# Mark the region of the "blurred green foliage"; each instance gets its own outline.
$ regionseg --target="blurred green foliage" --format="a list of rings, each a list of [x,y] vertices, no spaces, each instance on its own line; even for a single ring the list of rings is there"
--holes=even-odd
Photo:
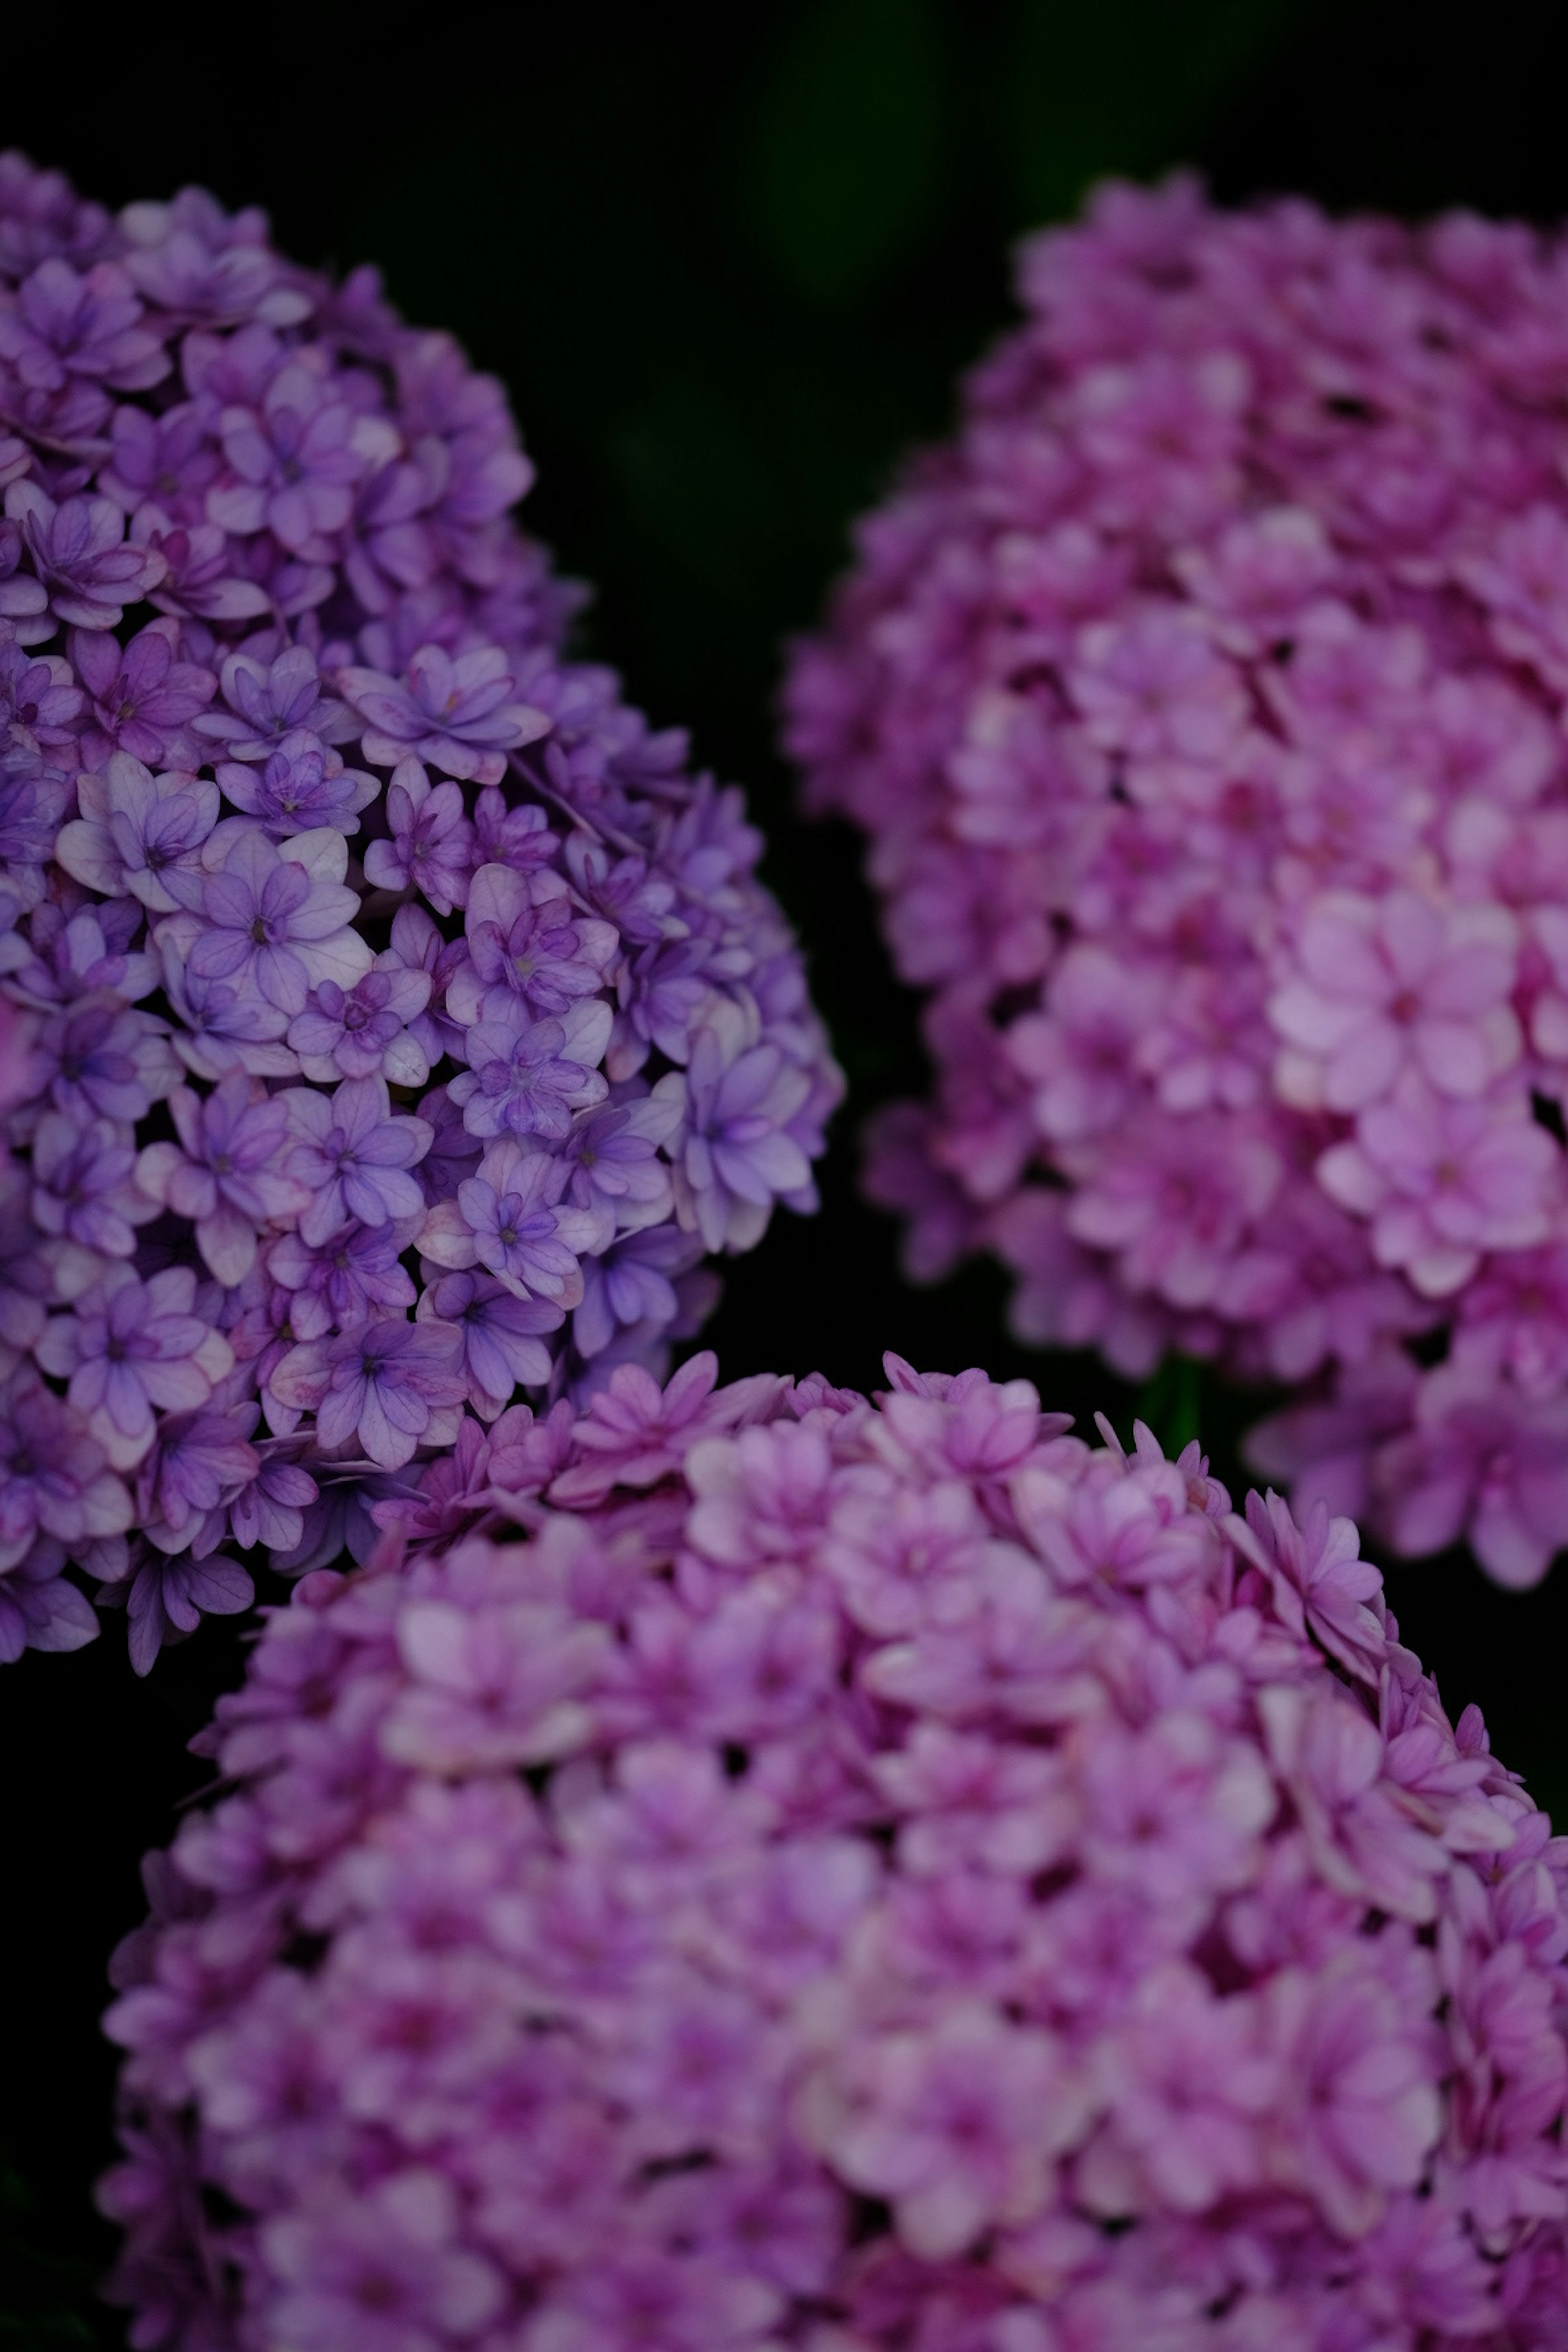
[[[787,28],[766,76],[749,155],[749,179],[763,238],[788,280],[811,299],[837,303],[856,295],[882,267],[908,253],[934,212],[947,152],[946,43],[935,0],[823,0]]]
[[[1023,0],[1018,12],[1016,71],[1011,76],[1008,117],[1015,183],[1023,219],[1059,218],[1075,208],[1089,184],[1110,172],[1143,177],[1198,152],[1227,98],[1303,9],[1302,0]]]
[[[601,618],[590,625],[665,714],[700,712],[708,752],[755,779],[767,768],[766,715],[781,634],[809,620],[843,555],[845,526],[911,441],[942,428],[956,373],[1006,318],[1006,250],[1020,229],[1071,210],[1092,178],[1110,170],[1153,173],[1187,155],[1287,28],[1300,0],[771,0],[725,23],[678,3],[653,12],[584,10],[447,111],[437,89],[428,132],[392,172],[356,174],[332,221],[338,258],[383,260],[393,292],[412,313],[450,325],[513,386],[542,475],[533,509],[542,525],[602,589]]]
[[[0,2145],[0,2352],[90,2352],[115,2340],[112,2323],[96,2294],[100,2266],[91,2250],[60,2249],[48,2242],[53,2232],[40,2232],[37,2197],[7,2149]]]

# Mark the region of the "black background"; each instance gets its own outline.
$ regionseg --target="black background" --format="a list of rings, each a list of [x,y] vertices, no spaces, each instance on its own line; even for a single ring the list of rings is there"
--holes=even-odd
[[[729,1376],[772,1367],[870,1387],[885,1346],[927,1366],[1029,1372],[1051,1406],[1109,1410],[1124,1432],[1139,1402],[1168,1440],[1202,1431],[1229,1475],[1235,1431],[1256,1408],[1180,1370],[1139,1401],[1084,1359],[1028,1355],[1005,1335],[1001,1276],[979,1265],[924,1293],[900,1281],[893,1227],[854,1198],[854,1131],[869,1106],[922,1082],[913,1002],[888,976],[848,834],[798,825],[771,736],[782,639],[810,623],[844,554],[847,519],[879,493],[904,449],[945,428],[955,374],[1008,320],[1007,247],[1023,228],[1069,213],[1093,176],[1194,163],[1223,198],[1298,188],[1331,205],[1424,213],[1456,204],[1552,221],[1568,210],[1568,11],[1523,0],[1442,8],[1426,0],[752,0],[723,11],[689,0],[519,0],[511,6],[134,11],[121,21],[8,12],[0,50],[0,136],[113,205],[202,182],[232,205],[263,203],[286,250],[340,268],[374,258],[407,314],[451,329],[509,384],[541,478],[527,520],[598,593],[580,632],[584,650],[613,661],[657,722],[689,725],[699,759],[746,784],[850,1082],[814,1222],[780,1217],[757,1253],[736,1265],[709,1334]],[[204,1774],[184,1746],[241,1664],[237,1629],[215,1624],[135,1684],[113,1619],[100,1643],[69,1658],[28,1657],[0,1678],[0,2347],[121,2343],[92,2291],[111,2240],[91,2213],[88,2186],[109,2156],[112,2055],[95,2035],[108,1948],[139,1915],[136,1862]],[[1531,1597],[1499,1594],[1457,1557],[1394,1570],[1390,1589],[1406,1636],[1437,1669],[1452,1708],[1478,1697],[1500,1750],[1547,1802],[1568,1798],[1568,1735],[1559,1694],[1568,1637],[1568,1566]]]

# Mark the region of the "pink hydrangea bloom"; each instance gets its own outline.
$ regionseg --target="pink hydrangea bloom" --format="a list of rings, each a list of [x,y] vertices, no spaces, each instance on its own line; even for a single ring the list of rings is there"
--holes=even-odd
[[[705,1255],[750,1248],[779,1202],[809,1211],[824,1124],[842,1088],[737,795],[690,772],[683,734],[652,734],[609,671],[572,659],[565,633],[579,597],[513,519],[532,478],[503,394],[446,337],[405,326],[366,270],[341,288],[276,253],[260,214],[230,217],[200,191],[110,215],[15,153],[0,160],[0,1382],[32,1359],[18,1395],[44,1434],[0,1444],[65,1496],[101,1481],[100,1510],[28,1517],[30,1546],[0,1535],[0,1658],[90,1640],[99,1623],[74,1574],[128,1599],[138,1668],[207,1607],[249,1601],[248,1572],[216,1549],[267,1547],[289,1568],[371,1541],[364,1506],[447,1444],[460,1402],[496,1421],[525,1389],[542,1402],[640,1367],[652,1382],[718,1296]]]
[[[584,1412],[468,1421],[416,1494],[377,1503],[383,1545],[357,1574],[311,1574],[268,1620],[242,1685],[199,1743],[223,1778],[145,1874],[154,1913],[115,1958],[124,2157],[101,2190],[126,2239],[113,2285],[145,2347],[269,2344],[527,2352],[1258,2352],[1260,2347],[1558,2352],[1568,2240],[1568,1846],[1490,1752],[1473,1707],[1455,1726],[1399,1633],[1350,1521],[1253,1496],[1239,1517],[1200,1455],[1080,1441],[1026,1382],[923,1376],[889,1357],[889,1392],[869,1402],[816,1378],[716,1387],[710,1358],[659,1388],[626,1365]]]
[[[1568,1391],[1568,1308],[1554,1261],[1568,1244],[1563,1112],[1568,1099],[1568,439],[1539,390],[1540,352],[1563,341],[1568,244],[1455,214],[1418,229],[1375,218],[1334,223],[1298,200],[1226,215],[1179,178],[1156,190],[1103,189],[1079,226],[1029,240],[1018,258],[1023,321],[969,377],[958,436],[866,523],[826,632],[795,649],[785,730],[813,806],[859,824],[900,974],[929,994],[922,1024],[936,1069],[930,1100],[884,1108],[869,1134],[866,1191],[906,1220],[908,1271],[930,1279],[966,1251],[991,1249],[1017,1275],[1012,1320],[1025,1340],[1098,1348],[1123,1375],[1141,1377],[1171,1348],[1303,1392],[1288,1427],[1259,1433],[1255,1459],[1310,1496],[1350,1475],[1341,1438],[1392,1355],[1419,1336],[1401,1410],[1363,1424],[1356,1506],[1398,1552],[1467,1539],[1492,1575],[1533,1581],[1565,1539],[1563,1500],[1546,1491],[1545,1431]],[[1431,1488],[1447,1433],[1468,1470]],[[1444,1378],[1443,1342],[1464,1369],[1462,1408]]]

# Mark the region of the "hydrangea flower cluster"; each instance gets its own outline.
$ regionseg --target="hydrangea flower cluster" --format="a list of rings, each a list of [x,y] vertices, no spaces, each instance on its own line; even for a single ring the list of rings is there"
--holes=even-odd
[[[1083,1443],[1026,1382],[917,1375],[895,1358],[875,1404],[813,1379],[716,1387],[710,1355],[658,1386],[627,1364],[586,1405],[473,1420],[410,1502],[380,1503],[381,1549],[357,1575],[304,1579],[204,1739],[224,1789],[146,1868],[153,1916],[117,1954],[109,2032],[124,2049],[124,2157],[101,2195],[128,2234],[116,2285],[140,2347],[286,2345],[329,2352],[1561,2352],[1568,2298],[1568,1846],[1489,1749],[1473,1706],[1452,1727],[1344,1521],[1252,1496],[1239,1517],[1197,1453]]]
[[[993,1249],[1017,1273],[1015,1327],[1028,1340],[1098,1348],[1132,1377],[1173,1347],[1248,1379],[1314,1388],[1258,1441],[1255,1466],[1373,1524],[1399,1554],[1426,1554],[1466,1536],[1494,1579],[1528,1585],[1568,1540],[1568,242],[1457,214],[1419,230],[1373,218],[1333,224],[1304,202],[1226,215],[1181,179],[1152,193],[1110,187],[1079,226],[1026,245],[1019,275],[1026,320],[969,380],[963,429],[867,524],[830,631],[795,660],[787,726],[814,803],[863,825],[899,971],[925,992],[934,1098],[889,1111],[873,1135],[871,1195],[907,1213],[910,1269],[934,1276],[966,1248]]]
[[[337,287],[279,258],[258,213],[228,217],[199,191],[110,215],[14,154],[0,172],[0,1660],[89,1639],[98,1622],[68,1565],[129,1604],[132,1657],[143,1672],[164,1638],[252,1597],[240,1550],[262,1544],[284,1568],[314,1559],[345,1525],[344,1484],[396,1475],[453,1437],[465,1406],[493,1421],[521,1386],[552,1396],[626,1360],[654,1360],[712,1301],[703,1255],[750,1247],[777,1200],[814,1205],[810,1163],[840,1086],[738,795],[689,772],[684,735],[651,733],[606,671],[566,659],[563,634],[576,600],[509,514],[531,480],[500,385],[472,372],[450,339],[401,324],[366,269]]]

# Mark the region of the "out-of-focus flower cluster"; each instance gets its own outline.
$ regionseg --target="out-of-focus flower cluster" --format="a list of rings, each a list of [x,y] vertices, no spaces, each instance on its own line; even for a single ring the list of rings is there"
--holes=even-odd
[[[788,930],[752,872],[762,845],[736,794],[689,772],[683,734],[651,734],[606,671],[567,660],[562,635],[577,598],[509,516],[531,479],[502,392],[443,336],[402,325],[365,269],[339,288],[279,258],[258,214],[226,216],[199,191],[110,215],[14,154],[0,158],[0,1092],[9,1146],[0,1165],[0,1658],[88,1640],[97,1622],[68,1565],[129,1603],[132,1659],[144,1671],[163,1638],[251,1598],[240,1552],[257,1544],[296,1570],[332,1558],[363,1517],[353,1490],[450,1443],[465,1406],[493,1421],[521,1386],[550,1395],[661,1350],[711,1303],[703,1255],[751,1246],[777,1200],[812,1206],[811,1160],[838,1085]]]
[[[1568,1844],[1496,1760],[1474,1707],[1452,1727],[1344,1521],[1252,1496],[1239,1517],[1199,1456],[1080,1442],[1025,1382],[917,1375],[895,1358],[876,1406],[816,1379],[713,1388],[713,1359],[698,1357],[668,1385],[623,1365],[585,1409],[468,1421],[416,1502],[378,1505],[384,1547],[358,1575],[302,1581],[205,1740],[225,1790],[146,1868],[153,1916],[116,1956],[126,2156],[101,2194],[128,2233],[117,2283],[138,2347],[286,2345],[332,2352],[1439,2352],[1464,2345],[1560,2352],[1567,2307]]]
[[[1257,1441],[1256,1466],[1373,1524],[1399,1553],[1427,1553],[1465,1536],[1495,1579],[1530,1584],[1568,1538],[1568,1198],[1562,1146],[1568,1066],[1568,243],[1458,214],[1420,230],[1371,218],[1335,224],[1299,201],[1227,216],[1180,180],[1152,193],[1108,189],[1081,226],[1026,245],[1019,275],[1027,320],[969,380],[962,433],[868,523],[827,637],[799,651],[789,692],[789,734],[814,803],[863,825],[899,970],[925,990],[934,1098],[885,1114],[872,1141],[868,1189],[908,1214],[910,1269],[933,1276],[967,1247],[992,1248],[1018,1274],[1015,1327],[1030,1340],[1098,1348],[1134,1377],[1173,1347],[1253,1379],[1316,1387]]]

